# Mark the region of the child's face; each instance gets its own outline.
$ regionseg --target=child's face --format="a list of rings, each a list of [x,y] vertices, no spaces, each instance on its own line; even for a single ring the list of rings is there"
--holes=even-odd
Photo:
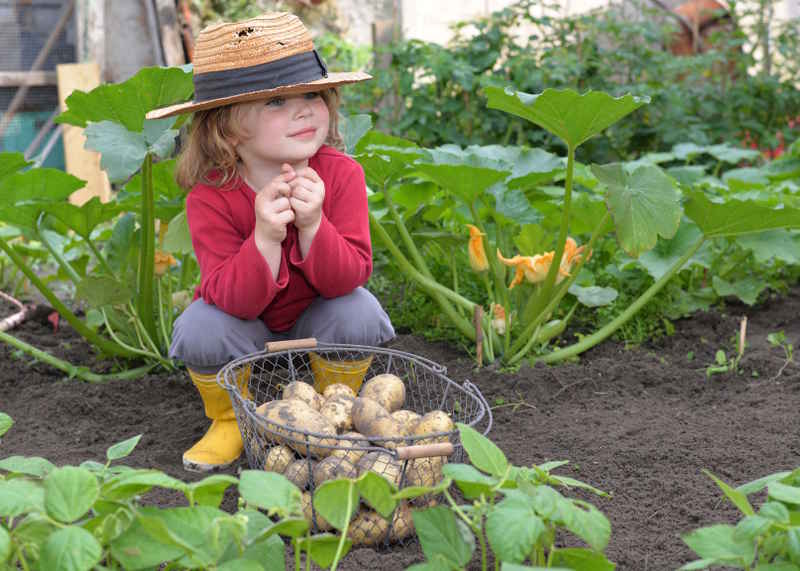
[[[255,161],[279,164],[287,162],[293,164],[307,159],[314,155],[327,138],[330,118],[327,104],[319,93],[306,93],[273,97],[267,100],[251,104],[247,114],[246,128],[249,132],[249,137],[239,140],[235,148],[246,165],[250,161]]]

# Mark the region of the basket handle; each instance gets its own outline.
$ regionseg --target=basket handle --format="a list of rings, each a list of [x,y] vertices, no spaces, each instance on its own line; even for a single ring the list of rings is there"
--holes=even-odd
[[[271,353],[280,351],[300,349],[313,348],[317,347],[317,340],[313,336],[308,338],[296,339],[280,341],[268,342],[265,343],[265,349],[267,353]]]
[[[454,451],[454,445],[450,442],[437,443],[429,444],[400,447],[396,448],[396,455],[398,459],[403,460],[429,457],[440,456],[450,456]]]

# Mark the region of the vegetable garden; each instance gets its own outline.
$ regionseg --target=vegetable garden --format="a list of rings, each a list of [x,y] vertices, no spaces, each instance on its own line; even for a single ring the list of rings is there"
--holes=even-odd
[[[159,568],[274,569],[316,567],[346,569],[733,569],[800,570],[800,479],[797,419],[800,385],[792,348],[797,344],[800,145],[792,118],[800,114],[792,57],[765,73],[747,74],[755,54],[742,54],[740,76],[725,88],[740,107],[720,112],[700,105],[719,77],[698,85],[692,75],[731,55],[722,47],[674,65],[678,84],[658,76],[668,65],[647,42],[628,44],[630,69],[613,83],[607,74],[586,71],[607,56],[608,36],[624,42],[627,29],[606,19],[553,22],[532,18],[528,1],[476,24],[481,34],[444,49],[412,42],[394,46],[392,67],[375,71],[380,90],[357,92],[343,119],[344,144],[366,173],[376,271],[367,286],[382,300],[400,333],[388,349],[412,353],[444,366],[449,379],[479,387],[494,418],[488,438],[459,421],[454,432],[466,455],[413,484],[366,467],[312,486],[314,513],[330,524],[322,531],[306,511],[311,497],[275,471],[246,469],[200,478],[183,472],[177,459],[207,424],[179,365],[167,357],[172,323],[189,301],[198,279],[184,212],[184,194],[172,178],[181,119],[146,120],[146,111],[192,97],[190,69],[145,68],[125,82],[71,95],[58,121],[86,128],[87,147],[102,153],[102,166],[119,189],[109,204],[94,199],[79,207],[66,200],[83,182],[61,171],[32,166],[16,153],[0,153],[0,281],[2,318],[19,310],[17,299],[47,307],[13,328],[1,329],[0,410],[0,564],[27,569]],[[507,51],[505,74],[492,69],[516,19],[559,28],[558,45],[546,59]],[[361,505],[386,522],[402,521],[416,533],[388,545],[364,544],[350,526]],[[389,422],[369,440],[388,450],[397,427],[385,414],[403,407],[389,402],[362,424]],[[424,54],[431,81],[405,86],[408,53]],[[409,113],[393,125],[381,125],[388,87]],[[678,99],[700,98],[695,108],[682,102],[687,129],[668,124]],[[780,131],[781,152],[745,146],[746,131],[764,146]],[[577,40],[585,55],[576,63],[568,58]],[[457,110],[442,103],[440,113],[426,104],[459,100]],[[630,78],[648,72],[654,79],[635,85]],[[770,97],[772,117],[758,113]],[[425,131],[425,116],[443,128]],[[445,407],[455,420],[459,400]]]

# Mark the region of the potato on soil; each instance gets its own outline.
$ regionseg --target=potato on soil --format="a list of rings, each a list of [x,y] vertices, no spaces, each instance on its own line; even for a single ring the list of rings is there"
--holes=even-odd
[[[403,540],[414,534],[414,525],[410,505],[406,502],[401,502],[397,507],[393,515],[392,524],[389,536],[389,541],[394,542]]]
[[[444,411],[438,410],[434,410],[421,417],[415,425],[412,432],[412,436],[423,436],[436,433],[446,432],[450,432],[454,430],[455,426],[452,420]],[[414,442],[414,444],[427,444],[437,442],[445,442],[449,441],[449,437],[445,435],[436,437],[420,439]]]
[[[320,394],[316,392],[312,385],[302,381],[295,381],[286,385],[283,390],[282,397],[283,400],[298,399],[303,401],[315,410],[319,410],[323,404],[324,400]]]
[[[302,490],[309,487],[314,463],[305,458],[304,457],[289,464],[284,473],[284,476]]]
[[[357,431],[378,445],[392,450],[402,443],[389,441],[383,439],[401,437],[405,435],[401,423],[395,419],[376,401],[366,398],[355,398],[352,410],[353,424]]]
[[[391,455],[385,452],[372,452],[363,456],[359,461],[357,465],[359,476],[367,471],[375,472],[397,487],[399,487],[402,473],[402,464]]]
[[[389,522],[376,512],[372,510],[362,509],[357,515],[355,519],[351,521],[348,530],[348,538],[356,545],[374,546],[385,539],[389,526]]]
[[[294,454],[291,449],[284,445],[280,445],[269,448],[264,465],[264,470],[283,474],[290,463],[294,462]]]
[[[368,380],[361,389],[359,396],[362,398],[372,399],[380,404],[390,413],[402,408],[405,402],[406,392],[405,385],[401,378],[389,373],[377,375]]]
[[[354,398],[357,396],[351,387],[342,383],[335,383],[326,387],[323,392],[322,395],[325,400],[327,400],[335,396],[347,396]]]
[[[264,406],[261,416],[274,425],[268,425],[269,435],[272,439],[281,443],[286,443],[293,449],[303,456],[307,453],[305,436],[295,431],[302,431],[326,435],[335,436],[336,432],[335,428],[326,418],[309,406],[306,402],[296,399],[272,401]],[[315,456],[324,457],[329,455],[332,450],[319,445],[332,446],[336,443],[334,439],[315,436],[308,436],[311,454]]]
[[[312,511],[312,495],[308,492],[303,492],[302,497],[302,507],[305,519],[313,526]],[[316,520],[317,526],[320,531],[328,531],[334,528],[316,512]]]
[[[356,478],[359,474],[355,465],[351,463],[346,459],[334,456],[330,456],[315,464],[313,471],[313,479],[315,487],[320,487],[325,481],[343,478]]]
[[[361,458],[366,454],[366,451],[358,448],[369,446],[370,442],[359,433],[351,431],[342,434],[341,436],[359,440],[353,440],[337,439],[337,449],[332,452],[329,456],[333,456],[347,459],[351,464],[356,465]]]
[[[417,422],[421,417],[419,414],[410,410],[403,409],[391,413],[391,416],[401,424],[404,428],[404,434],[408,435],[412,433]]]
[[[319,412],[331,422],[339,433],[352,429],[352,410],[355,398],[344,395],[334,395],[326,400]]]

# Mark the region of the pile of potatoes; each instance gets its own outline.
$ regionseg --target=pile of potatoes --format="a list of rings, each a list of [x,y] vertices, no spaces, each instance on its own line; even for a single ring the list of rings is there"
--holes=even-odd
[[[362,387],[358,395],[346,384],[329,385],[321,395],[308,382],[296,381],[284,386],[281,399],[262,404],[255,411],[270,423],[270,433],[261,433],[261,440],[271,446],[262,450],[265,470],[282,473],[303,491],[303,507],[307,519],[311,520],[311,491],[327,480],[341,478],[355,478],[367,471],[374,471],[398,487],[401,483],[402,462],[386,451],[369,451],[358,449],[372,445],[392,450],[402,445],[431,443],[437,441],[437,437],[414,439],[407,442],[386,440],[401,437],[416,437],[454,430],[454,422],[445,412],[438,410],[423,415],[404,409],[406,390],[403,380],[393,374],[383,374],[370,378]],[[356,545],[374,545],[384,540],[390,527],[390,522],[363,505],[349,525],[349,537]],[[406,469],[405,486],[433,486],[441,480],[444,456],[410,460]],[[414,533],[410,505],[403,501],[394,512],[389,539],[394,542],[404,539]],[[331,526],[316,514],[317,526],[323,531],[330,530]],[[294,430],[315,433],[307,441]],[[447,436],[439,436],[439,440],[447,441]]]

